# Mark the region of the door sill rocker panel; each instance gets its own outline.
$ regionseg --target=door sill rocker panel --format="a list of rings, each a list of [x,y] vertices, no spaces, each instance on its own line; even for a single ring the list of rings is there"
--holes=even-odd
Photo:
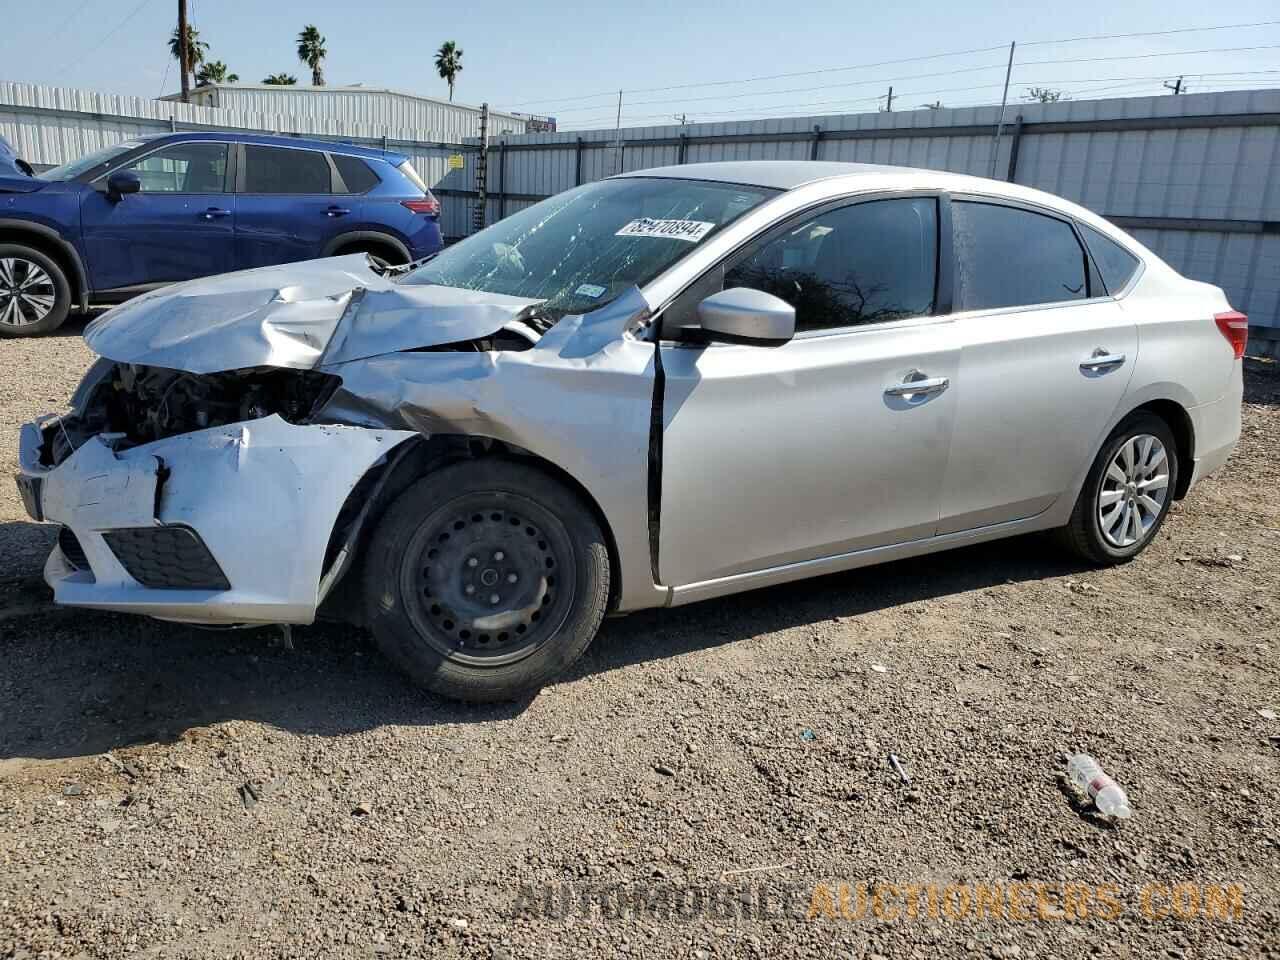
[[[673,587],[669,606],[676,606],[745,591],[941,551],[949,548],[979,543],[1048,528],[1056,525],[1047,510],[1035,516],[998,523],[939,536],[929,537],[855,551],[817,559],[786,564],[761,570]]]

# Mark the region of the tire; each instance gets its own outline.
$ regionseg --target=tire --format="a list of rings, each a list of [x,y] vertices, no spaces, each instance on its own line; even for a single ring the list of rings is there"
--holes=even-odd
[[[61,267],[45,253],[22,244],[4,243],[0,245],[0,336],[31,336],[49,333],[61,326],[69,314],[72,298],[70,285]]]
[[[1068,525],[1059,531],[1060,539],[1069,550],[1094,565],[1112,565],[1127,562],[1143,551],[1154,539],[1166,517],[1176,489],[1180,467],[1175,440],[1166,422],[1152,413],[1138,412],[1122,421],[1103,444],[1087,476]],[[1135,463],[1132,470],[1127,469],[1126,463]]]
[[[535,691],[576,662],[594,637],[606,610],[610,583],[608,551],[599,524],[580,499],[547,473],[528,465],[498,458],[449,464],[413,484],[391,504],[373,533],[365,566],[363,589],[370,626],[380,650],[419,686],[448,698],[472,702],[508,701]]]
[[[346,256],[354,254],[363,253],[370,257],[376,265],[383,269],[401,265],[408,262],[403,256],[388,247],[364,245],[356,245],[332,256]]]

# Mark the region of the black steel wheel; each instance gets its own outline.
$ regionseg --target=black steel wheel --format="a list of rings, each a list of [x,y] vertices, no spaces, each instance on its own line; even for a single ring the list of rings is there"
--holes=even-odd
[[[578,658],[596,633],[607,602],[609,579],[608,553],[597,521],[576,495],[543,471],[519,462],[497,459],[462,463],[443,468],[411,486],[390,507],[375,531],[365,569],[365,595],[370,607],[370,622],[381,649],[422,686],[455,699],[478,701],[512,699],[541,686]]]

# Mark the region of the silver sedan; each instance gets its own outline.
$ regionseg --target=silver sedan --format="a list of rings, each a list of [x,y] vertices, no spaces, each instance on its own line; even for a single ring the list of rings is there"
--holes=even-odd
[[[45,573],[59,603],[214,625],[305,624],[329,615],[371,628],[382,650],[423,686],[452,697],[483,701],[521,696],[547,682],[584,652],[605,615],[692,601],[1027,532],[1056,529],[1065,545],[1093,565],[1128,561],[1150,544],[1173,502],[1227,460],[1239,434],[1246,322],[1217,288],[1185,278],[1110,223],[1073,204],[1017,185],[907,168],[800,162],[694,164],[634,173],[573,189],[520,212],[404,272],[352,257],[267,268],[171,286],[116,308],[89,326],[85,339],[100,357],[72,399],[71,411],[23,428],[19,485],[32,516],[62,525]]]

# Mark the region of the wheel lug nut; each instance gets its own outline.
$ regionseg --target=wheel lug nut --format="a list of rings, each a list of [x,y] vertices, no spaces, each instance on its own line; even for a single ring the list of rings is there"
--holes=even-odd
[[[500,602],[500,595],[496,594],[491,594],[490,599],[491,604],[495,605]]]
[[[468,566],[473,568],[478,566],[478,559],[473,557],[468,559],[467,564]]]
[[[515,584],[518,580],[518,576],[514,573],[509,573],[507,577],[507,582]]]
[[[474,585],[467,584],[464,589],[466,594],[470,595],[475,593],[475,589]]]
[[[505,555],[503,551],[496,551],[493,556],[493,559],[498,562],[500,562],[505,559]]]

